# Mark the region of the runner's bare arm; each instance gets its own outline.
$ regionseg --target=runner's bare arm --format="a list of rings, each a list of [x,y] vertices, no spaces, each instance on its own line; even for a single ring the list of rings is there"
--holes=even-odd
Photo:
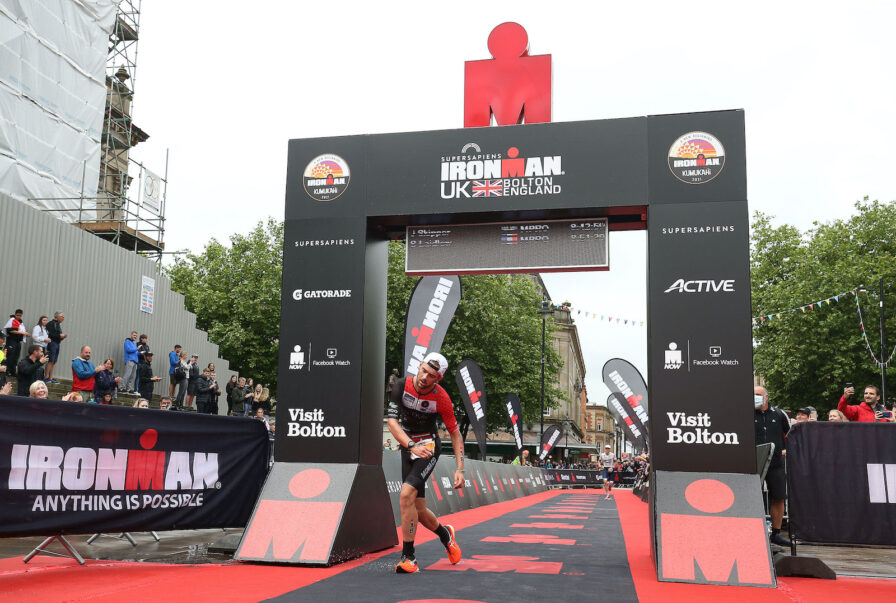
[[[450,435],[455,455],[457,466],[457,468],[454,474],[454,488],[457,489],[464,487],[464,445],[460,430],[454,430]]]

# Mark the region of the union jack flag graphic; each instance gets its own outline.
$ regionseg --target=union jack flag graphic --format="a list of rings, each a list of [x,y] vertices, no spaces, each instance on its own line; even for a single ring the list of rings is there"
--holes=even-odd
[[[487,180],[483,181],[474,181],[472,187],[473,197],[481,197],[502,196],[503,190],[502,180]]]

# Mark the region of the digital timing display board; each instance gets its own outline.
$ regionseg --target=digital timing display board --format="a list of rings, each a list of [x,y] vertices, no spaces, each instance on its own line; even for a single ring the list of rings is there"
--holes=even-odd
[[[410,226],[406,228],[407,251],[405,272],[409,275],[525,272],[548,272],[608,270],[608,218],[431,226]]]

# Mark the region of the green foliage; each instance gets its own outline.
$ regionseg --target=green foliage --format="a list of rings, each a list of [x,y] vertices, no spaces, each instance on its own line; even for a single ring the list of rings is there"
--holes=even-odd
[[[780,316],[754,326],[754,371],[765,378],[773,404],[790,409],[811,405],[818,409],[820,415],[836,405],[846,382],[854,383],[858,392],[867,384],[880,385],[880,368],[873,365],[862,334],[853,294],[841,295],[838,302],[812,310],[792,312],[787,311],[863,286],[869,290],[858,294],[868,334],[868,341],[879,360],[879,279],[883,278],[886,319],[890,353],[896,324],[896,203],[882,203],[866,199],[855,204],[857,213],[848,219],[819,224],[802,235],[792,226],[773,227],[769,216],[756,212],[752,226],[751,255],[752,316],[764,316],[781,312]],[[888,372],[888,393],[896,386],[892,378],[896,372],[891,368]]]
[[[218,345],[222,357],[229,360],[230,368],[271,388],[271,393],[275,396],[278,358],[283,236],[283,223],[269,218],[266,224],[260,221],[248,234],[231,234],[229,247],[212,238],[200,254],[190,254],[176,259],[173,265],[165,270],[173,289],[184,296],[185,307],[197,316],[196,326],[208,333],[210,341]]]
[[[442,383],[455,403],[457,417],[463,417],[464,411],[452,370],[465,356],[474,359],[482,368],[487,390],[487,425],[490,431],[510,426],[504,403],[506,395],[511,392],[519,393],[525,422],[538,423],[541,411],[541,364],[542,320],[538,310],[541,305],[541,294],[535,283],[525,276],[499,275],[462,276],[463,296],[448,332],[441,351],[452,366]],[[388,277],[386,375],[395,367],[404,375],[404,333],[406,312],[412,290],[418,278],[404,276],[404,243],[390,241]],[[549,317],[546,326],[545,408],[557,406],[562,392],[554,387],[561,367],[561,358],[551,344],[551,333],[557,328]]]

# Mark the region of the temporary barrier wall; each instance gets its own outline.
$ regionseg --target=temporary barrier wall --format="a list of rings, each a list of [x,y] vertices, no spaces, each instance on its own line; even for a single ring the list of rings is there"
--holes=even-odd
[[[62,328],[67,337],[62,344],[54,375],[63,378],[71,378],[71,363],[84,344],[92,347],[92,360],[96,363],[108,357],[113,358],[117,372],[123,374],[123,341],[133,331],[148,335],[148,342],[154,354],[153,373],[164,378],[155,388],[155,392],[168,391],[168,354],[177,343],[190,354],[196,353],[202,366],[215,362],[218,382],[222,388],[233,372],[219,355],[218,346],[208,341],[208,334],[196,328],[196,316],[185,310],[183,296],[171,290],[169,279],[161,274],[156,263],[24,204],[0,196],[0,258],[3,283],[0,287],[0,317],[7,317],[17,309],[24,310],[24,322],[30,334],[41,314],[51,318],[57,310],[65,313]],[[227,409],[223,395],[219,401],[220,413]],[[151,296],[148,290],[146,278],[153,283]],[[28,337],[23,346],[23,356],[30,341]]]

